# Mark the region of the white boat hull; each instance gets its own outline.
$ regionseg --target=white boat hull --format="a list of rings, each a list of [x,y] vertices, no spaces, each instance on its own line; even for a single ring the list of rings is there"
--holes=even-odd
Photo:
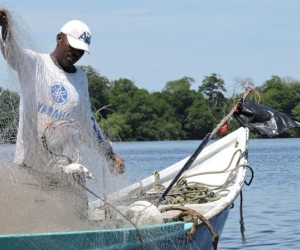
[[[186,236],[194,223],[173,222],[156,225],[151,225],[135,228],[126,228],[105,230],[89,229],[87,224],[75,231],[67,231],[68,225],[65,224],[57,230],[47,231],[47,225],[37,220],[33,223],[43,230],[39,232],[32,231],[30,234],[2,232],[0,236],[0,245],[8,249],[48,249],[47,247],[54,249],[173,249],[212,249],[212,236],[206,225],[200,221],[194,236],[195,240],[186,244]],[[220,185],[228,178],[237,165],[242,165],[236,169],[234,177],[226,186],[228,194],[220,199],[212,202],[201,204],[184,204],[183,206],[191,209],[203,215],[210,223],[220,238],[232,204],[242,189],[245,180],[248,149],[248,129],[241,128],[236,131],[206,147],[184,174],[188,176],[197,173],[204,173],[212,171],[221,173],[214,173],[186,178],[188,183],[196,181],[210,185]],[[155,181],[154,175],[115,193],[110,197],[110,201],[125,199],[141,189],[152,192]],[[189,158],[187,158],[159,172],[159,182],[167,187]],[[1,221],[12,228],[16,225],[22,227],[21,223],[28,224],[27,215],[32,220],[36,212],[29,210],[29,214],[16,214],[19,225],[8,224],[14,219],[7,216],[10,208],[3,206],[0,215]],[[10,195],[15,195],[14,190],[18,192],[16,197],[21,199],[24,207],[26,206],[26,200],[23,196],[34,187],[30,187],[26,189],[8,183],[6,178],[2,190],[10,190]],[[37,200],[30,194],[30,206],[34,209],[33,204],[38,206],[39,215],[43,213],[42,209],[45,205],[42,199]],[[67,220],[68,213],[63,212],[53,219],[56,223],[70,221],[75,215],[70,212],[72,216]],[[103,206],[103,201],[95,201],[90,204],[91,211],[95,211],[95,208]],[[164,212],[163,217],[168,218],[173,216],[173,211],[169,214]],[[10,197],[10,202],[20,205],[14,197]],[[16,207],[17,211],[22,212],[22,207]],[[52,202],[53,210],[58,206]],[[93,219],[98,219],[96,211]],[[169,205],[160,205],[161,209]],[[37,219],[44,219],[43,215]],[[235,154],[238,150],[241,154]],[[225,166],[229,166],[225,172]],[[65,206],[61,206],[61,212]],[[50,218],[47,222],[52,223]],[[11,174],[12,178],[17,176]],[[69,209],[68,204],[64,205]],[[7,213],[2,212],[6,209]]]

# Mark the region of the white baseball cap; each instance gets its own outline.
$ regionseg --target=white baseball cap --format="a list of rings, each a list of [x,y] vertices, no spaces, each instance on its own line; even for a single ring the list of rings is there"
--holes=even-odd
[[[90,53],[89,49],[89,45],[91,41],[91,32],[87,25],[84,22],[76,20],[73,20],[68,22],[61,28],[61,32],[67,35],[67,38],[69,43],[71,47],[82,50],[86,51]]]

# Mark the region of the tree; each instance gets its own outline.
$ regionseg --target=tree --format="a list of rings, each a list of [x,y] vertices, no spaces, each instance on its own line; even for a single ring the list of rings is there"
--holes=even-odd
[[[125,78],[120,78],[120,79],[112,81],[110,84],[109,93],[109,102],[112,106],[112,109],[120,113],[125,113],[127,112],[127,108],[131,101],[135,93],[138,89],[133,81]]]
[[[232,97],[230,97],[235,99],[235,98],[240,99],[245,92],[246,90],[250,89],[254,89],[255,87],[255,85],[252,79],[252,78],[247,77],[245,78],[239,77],[235,77],[235,84],[233,90]],[[251,94],[251,97],[255,98],[256,96],[254,92],[254,96],[252,96],[252,92],[246,97],[249,98]],[[234,100],[236,101],[238,100]]]
[[[210,76],[205,76],[201,86],[199,86],[198,91],[202,93],[206,96],[208,97],[207,102],[207,103],[210,108],[213,115],[213,127],[220,122],[220,121],[226,114],[228,110],[228,104],[226,103],[226,99],[223,93],[221,92],[226,92],[225,84],[223,79],[221,79],[219,75],[218,75],[214,73]]]
[[[203,85],[199,86],[198,90],[207,96],[211,103],[214,107],[216,106],[225,99],[225,98],[222,92],[226,92],[227,90],[226,91],[224,80],[220,78],[220,76],[214,73],[213,72],[211,76],[205,76],[204,81],[203,79],[202,84]]]
[[[90,66],[78,66],[86,73],[88,80],[88,88],[90,97],[90,101],[92,106],[95,111],[101,110],[101,116],[105,118],[106,118],[108,113],[110,113],[111,112],[106,109],[101,109],[104,107],[108,105],[109,103],[109,84],[110,84],[109,80],[105,77],[100,75],[98,71]]]
[[[136,91],[127,110],[126,114],[127,122],[131,125],[132,131],[132,136],[137,140],[167,140],[176,139],[180,138],[181,126],[179,122],[175,120],[173,109],[166,101],[161,98],[156,94],[150,94],[146,89],[140,89]]]
[[[130,125],[127,121],[126,119],[126,115],[124,114],[113,113],[108,115],[107,119],[101,119],[99,123],[102,130],[108,138],[112,141],[116,141],[120,140],[125,141],[134,141],[134,139],[132,136],[132,129]]]
[[[191,90],[191,86],[195,79],[188,77],[184,77],[177,80],[167,82],[161,93],[161,97],[167,101],[174,109],[175,113],[175,117],[181,125],[181,129],[183,133],[183,139],[187,139],[189,137],[186,125],[187,121],[188,109],[193,103],[195,96],[196,90]]]
[[[264,83],[260,89],[260,93],[262,98],[262,104],[269,107],[284,113],[291,115],[291,111],[295,108],[299,101],[299,97],[294,93],[294,88],[292,88],[289,82],[287,82],[283,79],[277,76],[272,76],[272,78],[268,80]]]
[[[211,132],[213,129],[213,125],[214,117],[212,111],[209,106],[208,106],[206,101],[202,94],[203,93],[198,92],[196,97],[192,105],[188,108],[188,112],[186,128],[189,130],[190,139],[203,139],[207,133]]]
[[[0,143],[15,143],[16,141],[17,132],[19,117],[19,103],[20,99],[19,95],[15,92],[9,90],[5,90],[1,89],[0,96]]]

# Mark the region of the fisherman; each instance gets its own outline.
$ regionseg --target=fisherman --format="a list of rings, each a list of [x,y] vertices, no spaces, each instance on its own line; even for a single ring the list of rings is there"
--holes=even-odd
[[[14,23],[9,11],[0,7],[1,47],[3,55],[10,67],[17,71],[21,91],[19,111],[19,124],[16,145],[15,162],[24,168],[30,169],[32,173],[43,173],[36,176],[39,182],[43,182],[47,180],[52,184],[56,182],[54,173],[58,168],[52,158],[54,154],[49,149],[43,132],[56,129],[48,126],[60,120],[68,120],[79,125],[84,133],[84,140],[89,146],[97,144],[106,158],[113,173],[120,174],[125,171],[124,160],[115,154],[110,144],[101,131],[92,113],[88,90],[88,81],[85,72],[75,65],[86,52],[90,54],[91,32],[88,26],[82,21],[74,20],[67,22],[56,36],[56,46],[52,54],[42,54],[19,46],[14,29]],[[76,164],[73,176],[80,185],[85,185],[85,179],[83,173],[77,173],[87,169]],[[83,195],[84,204],[88,201],[81,187],[77,187],[73,190],[80,192],[75,195]],[[77,163],[78,159],[69,158],[63,165]],[[69,166],[63,175],[70,181],[69,173],[73,171]],[[63,134],[58,138],[63,138]]]

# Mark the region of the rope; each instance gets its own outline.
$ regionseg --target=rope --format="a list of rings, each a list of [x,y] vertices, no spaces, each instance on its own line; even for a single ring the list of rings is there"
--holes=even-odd
[[[68,119],[63,119],[61,120],[57,120],[51,123],[47,124],[46,128],[44,129],[43,134],[41,137],[42,144],[45,149],[51,154],[56,157],[62,157],[67,159],[69,164],[73,163],[73,160],[68,156],[61,153],[55,152],[53,152],[53,149],[50,149],[48,139],[50,132],[53,128],[57,129],[61,129],[65,126],[72,125],[76,125],[76,127],[80,132],[80,137],[79,141],[76,146],[77,149],[83,140],[83,132],[79,124],[76,122],[72,120]],[[68,129],[68,127],[65,128]]]
[[[244,164],[236,165],[232,170],[228,170],[232,163],[237,153],[240,153],[237,163],[238,164],[242,155],[242,150],[237,150],[233,155],[228,165],[224,170],[207,172],[184,176],[179,179],[162,202],[162,204],[194,204],[205,203],[215,201],[228,194],[230,190],[223,188],[235,178],[240,167],[249,167],[253,176],[253,171],[251,167]],[[214,249],[217,250],[218,240],[218,236],[209,222],[206,218],[196,211],[189,209],[190,211],[184,210],[188,208],[170,206],[163,209],[164,211],[171,210],[179,210],[183,211],[172,219],[177,220],[182,219],[187,216],[192,218],[193,226],[188,235],[187,240],[192,241],[198,224],[198,219],[202,221],[209,229],[212,235],[213,240],[212,240]],[[230,172],[224,183],[220,185],[208,185],[198,182],[187,182],[188,178],[202,175],[223,173]],[[74,180],[88,192],[105,203],[105,205],[110,207],[113,209],[134,226],[137,232],[141,246],[141,249],[144,249],[144,246],[141,235],[137,226],[115,207],[100,197],[77,180],[72,174]],[[56,156],[66,157],[71,164],[72,160],[68,156],[52,152],[48,146],[47,138],[45,134],[49,127],[47,126],[42,136],[42,141],[43,147],[53,155]],[[222,120],[211,134],[210,137],[211,139],[216,132],[226,121],[230,119],[232,115],[237,110],[240,100],[228,115],[222,119]],[[240,213],[240,226],[243,244],[246,243],[244,232],[245,231],[242,212],[242,191],[240,191],[241,198]],[[159,172],[155,170],[154,174],[155,178],[154,187],[154,191],[162,191],[167,188],[163,185],[158,183]],[[244,94],[243,99],[252,91],[255,91],[258,95],[260,100],[260,94],[254,89],[248,89]],[[248,184],[245,180],[245,185],[251,185],[253,177]],[[66,121],[62,121],[59,123],[66,123]]]
[[[212,171],[194,174],[190,175],[186,175],[180,178],[173,187],[170,192],[165,198],[165,200],[161,203],[165,205],[172,204],[198,204],[210,202],[218,200],[222,197],[226,196],[229,192],[229,190],[224,188],[227,184],[231,182],[236,176],[240,167],[246,167],[249,165],[243,164],[238,164],[242,156],[242,152],[240,149],[235,151],[228,164],[225,169],[217,171]],[[192,177],[210,174],[218,174],[230,172],[223,184],[217,185],[209,185],[199,182],[188,182],[187,180]],[[155,178],[154,185],[154,190],[161,192],[166,188],[164,185],[158,183],[159,172],[155,170],[154,174]],[[230,167],[235,157],[239,152],[239,158],[236,165],[233,169],[229,170]]]
[[[242,240],[243,245],[244,245],[246,244],[246,240],[244,232],[245,232],[245,229],[243,217],[243,207],[242,209],[243,202],[243,198],[242,191],[241,189],[240,196],[240,229]]]
[[[187,241],[190,242],[194,240],[194,234],[199,224],[197,219],[201,220],[208,228],[211,233],[212,237],[212,243],[215,250],[217,249],[218,241],[218,235],[215,233],[214,229],[208,220],[202,215],[196,211],[186,207],[170,206],[159,209],[162,212],[172,210],[181,210],[182,212],[178,215],[177,215],[170,219],[172,221],[181,220],[185,222],[191,221],[193,222],[193,226],[187,235]],[[250,169],[252,173],[250,181],[248,183],[245,179],[244,183],[248,186],[250,185],[253,179],[254,175],[253,169],[249,166],[245,164],[240,164],[230,171],[230,174],[226,180],[222,185],[217,186],[213,186],[215,189],[222,188],[226,185],[236,176],[237,172],[240,167],[245,167]],[[243,204],[242,189],[240,192],[240,230],[242,239],[242,243],[245,245],[246,244],[245,229],[243,217],[243,210],[242,206]],[[188,203],[184,198],[177,198],[169,199],[170,195],[166,197],[167,202],[173,201],[175,205],[177,200],[181,203]],[[225,168],[225,172],[231,164],[235,156],[239,151],[240,155],[239,160],[241,159],[241,151],[237,150],[232,157],[229,165]],[[193,175],[187,176],[181,178],[178,182],[185,183],[186,186],[186,179],[192,176],[197,176],[197,174]],[[222,197],[220,195],[216,198],[210,199],[205,196],[205,202],[216,200]],[[205,188],[201,183],[193,183],[195,184],[199,184],[198,186],[206,190],[208,190],[206,195],[210,193],[209,188]],[[223,173],[224,171],[213,171],[211,172],[202,173],[202,174]],[[155,181],[157,181],[159,175],[157,171],[153,174],[155,174]],[[157,183],[155,187],[163,187],[163,185]],[[180,189],[180,184],[173,186]],[[178,190],[172,192],[177,192],[181,190],[179,190]],[[223,190],[219,190],[219,194],[220,192]]]
[[[198,212],[189,208],[185,207],[173,206],[169,206],[167,207],[161,208],[160,210],[162,213],[167,211],[174,210],[179,210],[182,212],[178,215],[175,216],[170,220],[175,221],[182,221],[184,222],[193,221],[193,225],[191,229],[187,234],[187,243],[189,243],[195,240],[195,239],[194,235],[196,231],[199,224],[199,220],[203,222],[206,225],[210,232],[212,236],[212,240],[213,248],[215,250],[217,249],[218,241],[219,238],[213,227],[207,219],[202,215]]]
[[[243,99],[246,99],[247,95],[251,93],[252,92],[256,92],[254,93],[258,96],[258,100],[257,103],[260,103],[261,99],[260,93],[255,89],[251,88],[247,90],[246,90],[242,98],[235,104],[234,108],[234,112],[237,113],[239,112],[239,106],[240,106]]]
[[[49,149],[46,136],[43,134],[41,138],[42,140],[42,144],[48,152],[54,156],[59,157],[64,157],[69,161],[67,162],[72,163],[72,160],[66,155],[61,154],[57,154],[53,152]]]
[[[240,192],[240,222],[239,220],[240,224],[240,231],[242,239],[243,246],[244,245],[248,242],[246,242],[245,232],[244,234],[245,230],[243,215],[243,198],[242,189]],[[253,169],[249,166],[247,166],[251,171],[251,178],[249,182],[245,181],[247,180],[244,181],[245,185],[250,186],[254,177],[254,173]]]

